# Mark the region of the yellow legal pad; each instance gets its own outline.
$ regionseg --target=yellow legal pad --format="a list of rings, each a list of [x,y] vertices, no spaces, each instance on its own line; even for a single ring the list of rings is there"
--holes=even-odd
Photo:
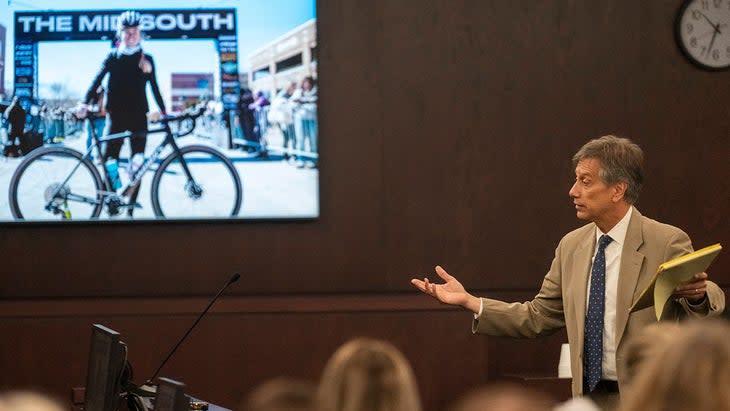
[[[635,301],[630,310],[632,312],[654,305],[657,321],[661,318],[665,306],[676,288],[679,284],[693,279],[694,274],[705,271],[721,250],[722,246],[718,243],[682,256],[672,259],[661,264],[649,285],[643,290],[639,298]]]

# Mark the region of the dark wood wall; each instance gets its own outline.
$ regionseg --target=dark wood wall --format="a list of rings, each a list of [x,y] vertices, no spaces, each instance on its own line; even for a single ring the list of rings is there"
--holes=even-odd
[[[38,386],[64,396],[84,382],[90,323],[102,322],[124,334],[139,383],[147,377],[231,272],[243,275],[162,373],[185,382],[193,394],[233,408],[243,393],[267,378],[284,374],[316,379],[331,351],[351,337],[366,335],[392,340],[413,363],[427,410],[441,409],[467,388],[515,372],[556,373],[562,332],[545,340],[520,342],[471,336],[469,313],[450,309],[414,293],[408,279],[428,273],[439,263],[477,293],[513,300],[529,299],[539,287],[560,236],[579,225],[567,194],[573,179],[570,157],[586,140],[610,133],[631,137],[646,150],[646,184],[637,208],[644,214],[683,228],[699,247],[719,241],[730,247],[730,127],[728,115],[729,72],[704,72],[688,63],[674,41],[673,25],[681,0],[588,2],[576,0],[533,1],[437,0],[319,0],[318,5],[319,41],[321,219],[308,222],[0,226],[0,335],[0,387]],[[709,275],[727,290],[730,286],[730,258],[721,255]]]

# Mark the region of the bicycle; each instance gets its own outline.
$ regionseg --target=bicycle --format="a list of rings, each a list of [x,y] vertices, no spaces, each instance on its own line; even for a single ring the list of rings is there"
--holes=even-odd
[[[16,219],[50,219],[59,216],[63,220],[80,218],[89,219],[98,218],[105,207],[109,216],[116,216],[124,209],[136,208],[140,206],[123,198],[137,190],[145,173],[156,166],[151,184],[151,203],[155,216],[159,218],[209,218],[237,216],[243,201],[243,188],[240,176],[231,161],[217,149],[203,145],[178,146],[176,139],[192,133],[195,128],[195,120],[202,114],[202,110],[195,110],[176,115],[168,115],[157,121],[161,128],[147,130],[147,134],[165,133],[164,139],[129,177],[129,181],[120,194],[113,187],[109,172],[104,165],[96,166],[91,160],[92,153],[95,149],[101,159],[101,143],[134,136],[132,132],[128,131],[98,137],[92,127],[93,144],[85,153],[66,147],[45,147],[34,150],[19,164],[10,181],[9,196],[11,212]],[[173,151],[162,159],[163,150],[169,146]]]

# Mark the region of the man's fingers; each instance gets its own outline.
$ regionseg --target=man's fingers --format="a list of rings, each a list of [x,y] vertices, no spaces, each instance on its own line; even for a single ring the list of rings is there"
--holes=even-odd
[[[697,288],[679,290],[674,293],[675,296],[690,298],[699,298],[705,295],[707,290],[706,287],[699,287]]]
[[[707,287],[707,282],[703,280],[700,280],[702,281],[698,281],[684,284],[678,286],[675,290],[676,291],[689,291],[699,289],[703,289],[704,291]]]
[[[448,282],[449,281],[453,280],[454,278],[450,275],[440,266],[436,266],[435,269],[436,273],[444,280]]]
[[[707,273],[703,272],[699,273],[696,273],[694,276],[695,279],[700,280],[706,280],[708,277]]]
[[[424,280],[425,287],[427,292],[430,294],[434,294],[435,290],[434,289],[434,284],[429,281],[427,277],[425,277]]]
[[[416,279],[412,279],[411,282],[415,287],[424,292],[426,291],[425,284],[423,281]]]

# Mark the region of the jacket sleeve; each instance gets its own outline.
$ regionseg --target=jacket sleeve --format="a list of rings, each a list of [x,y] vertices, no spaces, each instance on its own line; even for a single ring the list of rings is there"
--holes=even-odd
[[[112,59],[113,53],[110,53],[105,60],[104,60],[100,69],[95,76],[93,81],[90,87],[87,91],[84,99],[84,103],[91,104],[97,94],[96,91],[101,84],[105,76],[108,72],[110,63]]]
[[[148,75],[150,76],[149,80],[154,97],[160,111],[164,113],[166,110],[159,88],[156,78],[156,70],[154,62],[151,56],[145,54],[145,58],[149,61],[152,67],[152,72]]]
[[[540,291],[531,301],[520,303],[508,303],[501,301],[487,298],[483,298],[483,309],[481,315],[474,319],[472,326],[472,332],[494,336],[502,336],[530,338],[551,334],[555,331],[564,327],[565,323],[561,285],[562,275],[561,259],[560,255],[563,242],[557,248],[549,271],[544,278]]]

